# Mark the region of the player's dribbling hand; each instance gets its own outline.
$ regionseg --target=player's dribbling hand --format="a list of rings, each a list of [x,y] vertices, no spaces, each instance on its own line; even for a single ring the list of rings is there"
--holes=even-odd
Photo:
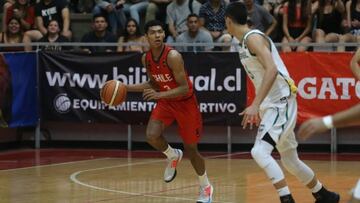
[[[301,125],[298,131],[298,135],[301,140],[305,140],[317,133],[324,132],[327,130],[327,129],[323,122],[321,118],[316,118],[308,120]]]
[[[246,128],[249,123],[251,130],[253,127],[254,122],[256,126],[259,126],[260,120],[258,112],[258,107],[254,105],[252,105],[248,107],[242,112],[238,114],[241,116],[243,116],[243,119],[241,124],[243,127],[243,129],[247,129]]]
[[[148,101],[151,100],[155,100],[160,99],[160,93],[155,91],[154,89],[145,89],[143,92],[143,99]]]

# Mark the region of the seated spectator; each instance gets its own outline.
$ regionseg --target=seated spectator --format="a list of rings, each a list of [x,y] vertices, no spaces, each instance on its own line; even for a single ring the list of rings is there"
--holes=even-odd
[[[112,33],[116,36],[120,34],[123,29],[125,29],[125,27],[126,17],[124,12],[123,7],[125,3],[125,0],[95,0],[96,4],[94,8],[93,13],[94,16],[99,15],[103,15],[108,18],[107,19],[109,23],[109,28]]]
[[[145,13],[148,5],[149,4],[148,0],[129,0],[125,3],[124,8],[125,15],[126,13],[131,18],[135,19],[138,24],[140,24],[140,13]]]
[[[244,0],[245,5],[247,9],[249,18],[251,22],[251,28],[253,29],[257,29],[263,32],[268,36],[273,32],[277,24],[277,22],[275,18],[263,7],[257,4],[255,4],[253,0]]]
[[[152,20],[158,20],[164,23],[165,23],[166,19],[166,10],[167,6],[171,3],[172,0],[149,0],[149,3],[147,7],[145,19],[145,22],[148,22]]]
[[[118,41],[119,45],[117,49],[118,52],[143,52],[147,51],[147,47],[143,45],[134,45],[124,46],[123,43],[128,43],[132,42],[136,43],[147,44],[147,41],[144,35],[142,35],[139,26],[136,21],[136,20],[131,18],[127,21],[126,26],[126,30],[124,31],[124,35],[120,37]]]
[[[16,0],[15,4],[11,5],[7,10],[5,16],[5,22],[8,22],[9,19],[13,17],[20,19],[21,25],[21,30],[26,31],[34,28],[35,18],[35,14],[34,7],[29,4],[28,0]],[[5,24],[4,30],[6,30],[6,26]]]
[[[199,14],[201,25],[210,32],[214,42],[223,43],[230,43],[231,39],[230,35],[226,33],[225,16],[225,10],[226,4],[224,0],[209,0],[209,1],[202,5],[200,9],[200,14]],[[220,49],[226,50],[224,49],[228,49],[224,47]]]
[[[37,41],[47,34],[47,26],[51,20],[56,20],[59,24],[61,31],[61,35],[70,39],[72,38],[72,33],[70,30],[70,15],[67,0],[40,0],[40,2],[36,4],[35,9],[35,13],[36,17],[35,20],[38,30],[33,30],[27,31],[24,35],[24,43],[28,44],[34,41]],[[33,50],[31,46],[26,45],[25,50],[29,51]]]
[[[342,21],[342,17],[345,13],[345,7],[342,0],[320,0],[318,9],[317,13],[317,27],[315,31],[315,42],[320,43],[330,43],[345,42],[352,41],[352,38],[349,38],[345,35],[343,35]],[[338,51],[344,51],[344,46],[338,46]],[[315,48],[318,52],[322,47]]]
[[[23,39],[23,33],[21,29],[21,23],[19,19],[14,17],[13,17],[11,18],[10,18],[7,24],[7,29],[5,32],[1,32],[0,35],[0,43],[3,44],[9,44],[22,43]],[[16,46],[18,47],[13,46],[15,47],[1,47],[0,50],[2,52],[6,52],[23,51],[24,49],[25,48]]]
[[[192,13],[199,14],[199,9],[200,11],[201,4],[196,1],[197,0],[192,0],[191,6],[190,3],[189,5],[190,0],[173,0],[167,7],[167,17],[166,22],[168,25],[169,33],[170,31],[170,36],[168,36],[167,41],[169,43],[175,42],[178,35],[179,35],[187,30],[186,21],[188,15]]]
[[[108,42],[109,43],[116,43],[117,40],[115,35],[114,35],[110,32],[107,30],[108,24],[107,20],[106,20],[105,16],[99,15],[95,15],[93,18],[93,31],[90,32],[86,34],[82,37],[81,42],[98,43],[104,42],[104,43]],[[111,52],[116,50],[116,46],[88,46],[82,48],[83,50],[91,53],[96,52]]]
[[[69,39],[61,35],[60,34],[60,30],[59,23],[55,20],[51,20],[48,25],[47,30],[47,34],[38,41],[41,42],[46,42],[50,43],[52,45],[48,45],[42,46],[40,48],[41,50],[52,51],[70,50],[71,48],[72,47],[66,46],[62,46],[58,44],[52,44],[53,43],[60,43],[69,42]]]
[[[360,1],[358,0],[349,0],[346,4],[346,11],[347,21],[346,26],[350,29],[350,33],[353,37],[353,41],[358,42],[360,42]]]
[[[301,43],[308,43],[312,40],[309,36],[311,31],[312,24],[311,5],[309,0],[303,0],[299,1],[295,0],[290,0],[285,3],[284,7],[283,20],[283,26],[282,24],[284,35],[282,43],[296,42]],[[300,52],[302,51],[306,51],[308,47],[304,46],[299,46],[291,47],[287,45],[283,45],[282,51],[287,52],[296,51]]]
[[[215,47],[211,44],[213,43],[212,37],[209,32],[205,30],[200,28],[199,16],[195,14],[190,14],[187,19],[187,24],[188,30],[179,35],[176,40],[177,43],[194,43],[195,46],[186,46],[183,47],[181,46],[175,48],[179,51],[197,52],[200,51],[209,51]],[[208,43],[211,45],[205,46],[197,46],[196,43]]]
[[[10,7],[15,4],[15,0],[5,0],[3,6],[3,15],[7,13],[7,11],[9,8]],[[7,19],[3,17],[2,20],[2,31],[5,31],[5,28],[8,21],[5,20]]]

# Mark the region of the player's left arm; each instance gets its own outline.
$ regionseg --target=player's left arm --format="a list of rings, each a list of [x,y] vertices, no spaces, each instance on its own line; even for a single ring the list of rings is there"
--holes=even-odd
[[[260,105],[270,90],[277,76],[278,72],[275,63],[272,58],[270,50],[270,43],[262,36],[258,34],[253,34],[248,37],[246,44],[251,53],[256,55],[260,63],[262,64],[265,71],[261,85],[255,98],[251,105],[244,110],[240,115],[244,115],[242,123],[244,129],[248,125],[246,124],[250,123],[250,130],[252,127],[252,123],[259,123],[259,118],[258,113]]]
[[[174,98],[180,96],[186,95],[188,93],[189,89],[186,76],[183,59],[180,53],[175,50],[171,50],[168,54],[167,58],[167,62],[168,66],[172,71],[175,80],[178,85],[178,87],[171,89],[167,91],[157,92],[152,89],[146,89],[143,94],[144,99],[147,100],[166,98]]]
[[[354,55],[351,60],[350,65],[352,71],[355,76],[359,81],[360,79],[360,69],[359,65],[360,59],[360,48],[359,48]]]

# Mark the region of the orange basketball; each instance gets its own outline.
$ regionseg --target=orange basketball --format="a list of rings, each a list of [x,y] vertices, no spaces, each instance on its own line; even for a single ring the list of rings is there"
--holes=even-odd
[[[103,86],[100,91],[100,94],[101,100],[110,106],[116,106],[120,104],[125,101],[127,93],[126,86],[120,82],[116,80],[108,80]]]

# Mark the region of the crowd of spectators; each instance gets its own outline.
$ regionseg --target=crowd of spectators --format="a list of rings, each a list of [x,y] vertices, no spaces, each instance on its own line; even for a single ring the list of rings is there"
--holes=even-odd
[[[1,43],[7,44],[16,43],[25,43],[25,47],[3,47],[1,51],[23,50],[28,51],[35,49],[28,43],[35,42],[69,42],[80,41],[73,38],[70,13],[87,13],[87,15],[93,15],[92,30],[80,38],[82,42],[108,42],[117,43],[118,47],[79,47],[89,52],[104,51],[116,51],[120,52],[129,51],[143,52],[147,50],[146,39],[142,33],[142,26],[145,22],[155,19],[162,21],[166,25],[167,43],[177,43],[176,48],[181,51],[235,50],[228,46],[215,46],[211,43],[235,43],[239,42],[226,32],[224,13],[226,6],[231,0],[6,0],[3,6],[2,31],[0,35]],[[284,52],[313,50],[318,51],[329,51],[329,47],[325,46],[312,47],[299,45],[295,43],[307,44],[311,42],[324,43],[335,43],[360,42],[360,0],[243,0],[248,10],[248,22],[250,26],[263,32],[275,41],[284,43],[279,49]],[[49,50],[65,50],[60,45],[51,45],[39,48]],[[347,47],[337,46],[334,50],[345,51]],[[207,43],[207,45],[196,46],[196,43]],[[184,42],[188,45],[181,46]]]

